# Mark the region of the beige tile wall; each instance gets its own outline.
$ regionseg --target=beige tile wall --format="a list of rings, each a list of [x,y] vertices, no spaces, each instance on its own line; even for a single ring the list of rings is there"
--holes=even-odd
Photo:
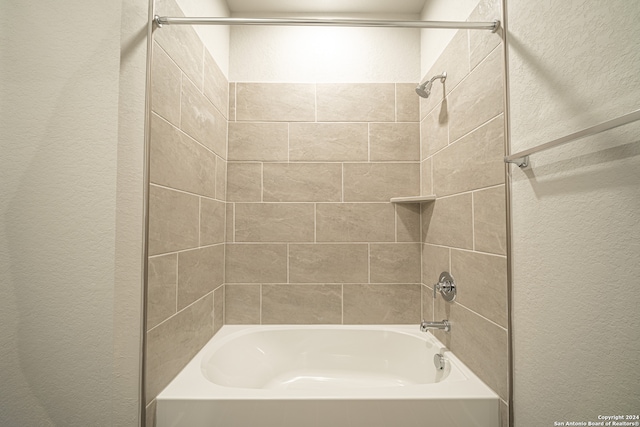
[[[420,145],[419,102],[412,84],[317,84],[231,83],[230,102],[227,233],[229,241],[226,254],[226,323],[250,324],[297,323],[419,323],[421,310],[420,211],[417,205],[396,205],[389,202],[390,197],[420,194]]]
[[[448,76],[445,85],[435,82],[431,98],[421,101],[421,194],[437,194],[436,202],[422,205],[422,284],[423,315],[426,319],[441,320],[447,318],[452,322],[452,331],[448,333],[436,332],[437,337],[500,395],[502,412],[508,405],[508,321],[505,194],[505,167],[503,161],[505,141],[503,70],[504,61],[500,34],[460,30],[426,76],[431,76],[446,71]],[[433,300],[432,289],[442,271],[449,271],[457,282],[458,294],[454,303],[446,303],[439,295]],[[469,21],[491,20],[500,15],[500,2],[495,0],[481,0]]]
[[[148,420],[152,420],[155,397],[224,323],[224,279],[228,112],[228,82],[192,28],[176,26],[164,28],[154,34],[151,94],[152,98],[150,160],[149,249],[147,299],[147,336],[145,384],[146,402],[149,406]],[[183,16],[174,0],[158,0],[157,8],[168,15]]]

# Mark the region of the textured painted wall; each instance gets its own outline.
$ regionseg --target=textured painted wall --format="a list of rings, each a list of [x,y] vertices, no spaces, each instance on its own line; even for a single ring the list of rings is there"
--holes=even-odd
[[[84,426],[89,425],[137,425],[137,372],[139,347],[114,332],[116,326],[128,329],[134,340],[139,328],[139,293],[126,303],[121,298],[132,289],[140,290],[141,263],[122,262],[122,254],[139,254],[142,234],[140,198],[128,205],[127,197],[140,191],[142,171],[141,153],[143,124],[122,113],[119,104],[119,85],[129,88],[128,101],[145,107],[139,96],[145,81],[133,70],[145,53],[144,21],[122,20],[122,4],[92,4],[73,0],[53,8],[21,2],[5,2],[2,17],[2,128],[0,216],[3,222],[0,235],[0,424],[9,426],[46,425]],[[133,231],[138,239],[118,241],[119,230]],[[145,5],[129,2],[127,8],[145,11]],[[114,321],[114,306],[123,317]],[[130,34],[138,34],[133,43]]]
[[[513,240],[514,386],[515,425],[519,427],[551,425],[556,421],[597,421],[597,415],[638,413],[640,373],[636,366],[640,356],[640,313],[637,308],[640,297],[640,245],[640,125],[636,123],[533,156],[531,169],[525,172],[512,165]],[[511,129],[511,152],[525,149],[640,108],[640,89],[640,4],[621,0],[604,3],[590,0],[536,3],[517,0],[509,0],[507,4],[509,32],[509,69]]]

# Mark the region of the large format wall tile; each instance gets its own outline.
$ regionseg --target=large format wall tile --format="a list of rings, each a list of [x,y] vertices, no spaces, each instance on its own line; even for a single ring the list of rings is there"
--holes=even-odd
[[[224,281],[224,245],[216,245],[178,253],[178,310],[180,310],[222,285]]]
[[[317,84],[317,120],[321,122],[395,122],[395,84]]]
[[[432,290],[433,289],[423,284],[421,288],[422,294],[422,320],[435,321],[434,314],[434,302]]]
[[[366,123],[291,123],[290,128],[289,139],[290,161],[368,161],[368,128]]]
[[[419,173],[420,167],[418,163],[344,163],[344,202],[387,202],[393,197],[418,195],[420,191]]]
[[[503,58],[501,49],[495,49],[486,59],[483,63],[476,67],[469,75],[449,96],[449,141],[454,141],[503,112],[504,107],[503,92]]]
[[[225,203],[216,200],[212,200],[205,198],[201,198],[200,203],[200,244],[204,246],[225,242]]]
[[[475,31],[469,30],[470,67],[472,70],[491,52],[500,44],[503,30],[502,29],[495,33],[487,31]],[[469,17],[467,21],[476,22],[489,22],[501,19],[501,0],[480,0],[476,7]]]
[[[225,282],[230,283],[287,283],[287,244],[226,244],[225,271],[226,277]]]
[[[229,160],[243,161],[288,161],[288,123],[264,123],[236,122],[229,124]]]
[[[433,181],[432,177],[433,169],[433,158],[429,158],[421,162],[420,169],[421,176],[420,189],[420,195],[434,195]]]
[[[182,83],[181,106],[181,127],[183,131],[221,157],[227,159],[227,120],[199,90],[188,79],[183,79]]]
[[[169,57],[161,47],[155,42],[153,46],[152,78],[151,93],[152,111],[161,116],[175,126],[179,126],[180,116],[181,71]]]
[[[315,85],[311,84],[258,83],[236,83],[236,121],[315,121]]]
[[[304,204],[296,203],[236,203],[235,208],[235,242],[312,242],[314,238],[314,205],[309,203]]]
[[[291,244],[289,250],[289,280],[293,283],[357,283],[368,282],[368,249],[366,244]]]
[[[213,291],[214,304],[213,321],[213,334],[217,333],[224,324],[225,312],[225,296],[226,288],[223,284]]]
[[[446,319],[450,320],[453,326],[450,332],[434,331],[437,338],[444,344],[504,400],[508,400],[508,335],[505,329],[489,321],[456,303],[447,303],[440,298],[436,298],[436,309],[435,316],[437,320]]]
[[[421,296],[421,284],[394,284],[390,285],[380,284],[345,284],[343,288],[344,300],[343,324],[418,324],[420,320]]]
[[[474,225],[474,235],[475,249],[478,251],[506,255],[506,208],[505,191],[504,184],[500,186],[478,191],[473,193]]]
[[[417,83],[398,83],[395,85],[396,93],[396,122],[420,122],[420,115],[419,106],[420,108],[419,98],[415,91]]]
[[[174,26],[167,26],[160,31],[155,31],[153,36],[155,41],[165,50],[172,59],[198,88],[202,90],[204,51],[203,44],[192,26],[187,26],[178,25]],[[155,9],[158,15],[180,17],[184,16],[183,12],[174,0],[156,0]]]
[[[227,162],[221,158],[216,156],[216,198],[219,200],[226,200],[227,174]]]
[[[326,163],[265,163],[263,169],[264,201],[289,202],[337,202],[341,201],[342,185],[342,168],[340,164]]]
[[[319,284],[315,285],[310,284],[306,285],[262,285],[262,324],[340,324],[342,320],[342,285]]]
[[[229,284],[225,286],[225,324],[261,324],[261,285],[257,284]]]
[[[432,289],[439,279],[440,274],[443,272],[450,272],[450,248],[425,244],[422,250],[422,283]]]
[[[505,257],[458,250],[452,250],[451,255],[452,274],[455,278],[458,289],[457,301],[463,305],[498,324],[506,328],[507,324],[507,277],[507,266]]]
[[[391,243],[387,244],[370,244],[370,281],[373,283],[420,283],[421,279],[421,245],[418,243]]]
[[[445,94],[449,94],[466,77],[469,72],[468,48],[468,38],[467,31],[463,30],[459,30],[426,75],[423,77],[423,81],[446,72],[447,76],[444,84],[438,79],[433,82],[431,94],[428,98],[420,98],[420,102],[421,118],[423,118],[435,108],[443,99]]]
[[[420,161],[420,125],[417,123],[372,123],[369,125],[370,155],[370,161]]]
[[[176,313],[177,283],[177,254],[170,254],[161,256],[150,258],[148,264],[147,308],[147,330],[154,327],[172,315]]]
[[[227,165],[227,200],[231,202],[260,202],[262,199],[262,164],[258,163],[239,163],[229,162]]]
[[[472,196],[469,192],[460,195],[439,199],[432,203],[426,204],[423,211],[423,224],[422,228],[426,243],[449,246],[468,249],[473,249]]]
[[[206,49],[204,55],[204,86],[203,91],[205,95],[225,118],[228,118],[229,98],[229,83],[225,76],[209,52]]]
[[[421,144],[422,160],[426,159],[447,146],[449,140],[448,121],[448,117],[446,109],[448,104],[444,101],[440,108],[436,108],[425,117],[421,123]]]
[[[487,187],[503,183],[505,178],[504,151],[504,126],[503,115],[494,119],[449,146],[435,155],[433,160],[434,168],[434,185],[435,193],[440,196]]]
[[[390,242],[395,240],[395,230],[394,207],[388,203],[318,203],[316,210],[316,238],[318,242],[377,242],[386,241]]]
[[[150,181],[153,183],[214,198],[216,194],[216,170],[217,160],[214,154],[167,122],[152,113],[151,130],[150,157]]]
[[[198,225],[199,209],[199,201],[197,197],[184,193],[151,185],[149,195],[149,256],[175,251],[197,247],[199,235]]]
[[[399,242],[421,242],[420,229],[421,225],[420,216],[420,205],[411,203],[412,204],[396,204],[396,240]]]
[[[213,335],[213,323],[211,319],[213,308],[213,295],[209,294],[175,315],[171,318],[148,332],[147,339],[145,389],[148,404],[166,386]]]

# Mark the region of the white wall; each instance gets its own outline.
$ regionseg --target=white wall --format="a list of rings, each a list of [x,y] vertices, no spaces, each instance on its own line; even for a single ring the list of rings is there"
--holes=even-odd
[[[418,82],[420,67],[420,39],[419,30],[409,29],[354,28],[340,27],[285,27],[237,26],[231,29],[230,65],[229,81],[256,82],[287,82],[296,83],[385,82]],[[342,14],[341,17],[384,19],[417,19],[416,16],[360,16]],[[284,17],[288,14],[280,13],[277,17]],[[270,16],[263,13],[262,17]]]
[[[430,0],[426,2],[420,17],[421,20],[432,21],[465,21],[478,4],[478,0],[459,0],[452,2],[449,0]],[[427,29],[421,30],[421,71],[420,75],[424,76],[430,69],[449,43],[455,34],[457,30]]]
[[[230,27],[226,26],[192,26],[201,39],[226,77],[228,78],[229,74],[229,51]],[[186,17],[227,17],[231,15],[225,0],[176,0]],[[160,15],[164,15],[162,10],[159,7],[155,12]]]
[[[145,82],[134,69],[144,57],[144,22],[120,21],[123,10],[119,2],[101,3],[69,0],[52,8],[37,2],[6,1],[0,19],[2,53],[0,148],[0,219],[0,426],[37,426],[137,425],[139,344],[142,207],[140,195],[136,202],[127,199],[142,189],[143,122],[120,114],[119,101],[121,83],[128,92],[129,107],[140,106],[140,82]],[[118,232],[136,233],[127,241],[118,241]],[[139,256],[133,261],[122,262],[126,253]],[[146,12],[146,2],[136,2],[138,9]],[[126,42],[127,51],[121,49],[121,35]],[[127,335],[123,337],[115,328],[125,328]],[[135,7],[128,1],[125,11]]]
[[[552,425],[556,421],[597,421],[597,415],[637,414],[640,391],[640,371],[637,366],[640,355],[640,194],[640,123],[532,156],[533,169],[525,172],[512,165],[513,259],[514,407],[516,427]],[[533,2],[522,0],[507,0],[511,135],[511,153],[525,149],[640,108],[640,3],[623,0],[604,2],[593,0],[577,0],[569,2]]]

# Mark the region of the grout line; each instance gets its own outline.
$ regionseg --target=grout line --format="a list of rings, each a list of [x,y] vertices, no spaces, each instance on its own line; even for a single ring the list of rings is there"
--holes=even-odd
[[[426,242],[425,245],[427,245],[442,248],[459,251],[463,252],[472,253],[483,255],[493,256],[502,258],[506,258],[506,255],[487,252],[486,252],[475,250],[465,248],[461,248],[450,246],[448,246]]]
[[[156,325],[152,328],[146,331],[146,333],[148,333],[159,327],[186,310],[190,308],[197,303],[211,295],[212,296],[214,291],[211,291],[206,294],[202,296],[183,308],[181,310],[177,311]],[[176,302],[176,306],[177,308],[177,304]]]
[[[493,184],[485,187],[481,187],[476,189],[468,190],[462,192],[441,196],[439,196],[438,199],[445,199],[463,195],[470,194],[478,192],[492,189],[500,187],[505,185],[504,183],[501,183],[497,184]]]
[[[455,303],[461,307],[472,313],[485,320],[501,329],[506,332],[507,332],[507,328],[504,327],[498,324],[494,321],[473,310],[457,301]]]
[[[224,245],[224,242],[218,242],[220,243],[215,243],[213,244],[190,248],[167,252],[152,255],[147,258],[151,259],[172,254],[180,254],[186,252],[213,247],[215,246]]]
[[[181,129],[181,123],[177,126],[156,112],[152,110],[152,114],[153,114],[165,122],[176,130],[176,131],[185,136],[207,151],[222,159],[217,153]],[[180,108],[180,123],[182,118],[181,109],[181,105]],[[228,129],[227,132],[228,134]]]
[[[150,187],[151,186],[163,189],[177,192],[185,194],[196,197],[207,199],[212,201],[216,201],[220,202],[220,200],[204,195],[183,190],[174,188],[159,184],[154,183],[150,183]],[[359,202],[357,203],[361,203],[363,202]]]

